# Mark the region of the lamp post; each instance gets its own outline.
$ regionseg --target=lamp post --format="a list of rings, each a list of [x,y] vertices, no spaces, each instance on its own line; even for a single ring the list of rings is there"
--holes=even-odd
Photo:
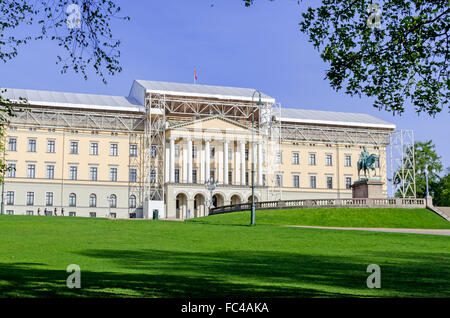
[[[215,181],[213,176],[211,175],[209,180],[206,181],[205,184],[206,189],[210,191],[210,201],[209,208],[210,210],[213,206],[213,191],[216,189],[217,185],[217,181]]]
[[[428,164],[426,162],[424,166],[424,171],[421,171],[419,168],[417,171],[418,174],[422,174],[423,172],[425,174],[426,184],[426,197],[429,197],[429,189],[428,180],[428,176],[430,172],[428,168],[429,168]],[[432,169],[431,172],[432,173],[436,173],[436,169]]]
[[[255,107],[253,107],[255,94],[258,93],[259,97],[259,99],[257,103],[257,106],[262,106],[263,104],[261,100],[261,92],[255,90],[252,96],[252,149],[252,173],[251,171],[252,176],[251,187],[252,191],[251,202],[251,225],[255,225],[255,198],[254,194],[255,186],[255,160],[254,141],[254,121],[255,123],[254,117]]]

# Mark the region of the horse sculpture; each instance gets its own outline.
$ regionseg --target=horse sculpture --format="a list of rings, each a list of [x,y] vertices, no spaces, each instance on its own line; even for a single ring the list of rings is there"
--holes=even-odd
[[[374,164],[378,158],[377,155],[373,154],[372,154],[365,158],[363,157],[358,160],[357,164],[358,172],[358,176],[360,175],[360,171],[363,170],[364,170],[364,177],[367,178],[369,177],[370,179],[370,170],[376,171],[375,170],[375,166]]]

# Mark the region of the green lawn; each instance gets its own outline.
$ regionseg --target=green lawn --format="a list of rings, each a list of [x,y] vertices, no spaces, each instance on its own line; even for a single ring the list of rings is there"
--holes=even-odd
[[[290,228],[271,225],[244,226],[237,224],[213,224],[190,222],[91,219],[86,218],[21,216],[0,216],[0,297],[168,297],[432,297],[450,297],[450,237],[445,236]],[[81,268],[81,290],[68,289],[64,284],[68,275],[65,270],[69,264],[78,264]],[[378,264],[381,268],[381,289],[367,289],[366,284],[368,264]]]
[[[434,229],[450,229],[450,223],[436,214],[426,209],[409,209],[375,208],[371,209],[363,208],[324,208],[320,209],[297,209],[275,210],[262,210],[256,212],[256,224],[289,225],[323,226],[342,227],[363,227],[386,228],[411,228]],[[205,218],[192,219],[188,222],[196,222],[212,224],[248,224],[250,221],[250,211],[244,212],[229,213],[210,216]]]

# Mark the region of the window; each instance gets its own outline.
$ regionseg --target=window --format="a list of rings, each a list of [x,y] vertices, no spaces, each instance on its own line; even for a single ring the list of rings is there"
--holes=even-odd
[[[109,207],[112,208],[116,208],[117,206],[117,198],[115,194],[111,194],[109,198]]]
[[[192,181],[193,183],[197,183],[197,177],[198,173],[197,169],[193,169],[192,172]]]
[[[71,217],[75,217],[76,216],[76,212],[69,212],[69,216]]]
[[[70,154],[78,154],[78,141],[71,141],[70,144]]]
[[[90,212],[89,215],[90,217],[94,217],[95,219],[96,215],[96,212]]]
[[[28,142],[28,152],[36,152],[36,139],[29,139]]]
[[[33,215],[33,211],[31,210],[27,211],[26,210],[26,215],[32,216]]]
[[[34,192],[27,192],[27,195],[26,204],[30,206],[34,205]]]
[[[211,179],[216,180],[215,177],[215,171],[216,170],[212,169],[210,171],[210,178],[213,178]]]
[[[9,138],[8,145],[8,151],[17,151],[17,138]]]
[[[245,148],[245,160],[248,161],[249,159],[249,149],[247,148]]]
[[[193,145],[192,148],[192,158],[197,158],[197,146]]]
[[[12,210],[7,210],[6,213],[8,215],[13,215],[14,213],[14,211]]]
[[[138,149],[138,145],[136,144],[130,144],[130,157],[137,157]]]
[[[14,205],[14,191],[7,191],[6,196],[6,204],[9,205]]]
[[[374,167],[376,168],[380,168],[380,164],[379,157],[376,157],[376,159],[374,163]]]
[[[153,145],[152,144],[150,151],[150,157],[152,158],[156,158],[157,156],[157,146]]]
[[[110,213],[110,217],[115,219],[116,217],[116,213]]]
[[[277,164],[281,164],[282,162],[282,151],[278,151],[280,152],[277,152],[276,157],[276,162]]]
[[[90,155],[98,155],[98,143],[96,142],[91,142],[90,145]]]
[[[118,144],[116,143],[111,143],[110,146],[110,155],[113,156],[118,156]]]
[[[282,176],[281,174],[277,174],[276,177],[276,186],[278,187],[282,187]]]
[[[153,168],[152,167],[150,174],[150,183],[156,183],[156,170]]]
[[[47,143],[47,152],[50,153],[55,153],[55,140],[48,140]]]
[[[248,185],[249,185],[249,173],[247,172],[245,172],[245,184]]]
[[[97,181],[98,179],[98,168],[96,167],[90,167],[89,178],[90,181]]]
[[[233,149],[234,148],[229,147],[228,150],[228,160],[232,161],[230,160],[232,160],[233,152],[232,153]]]
[[[233,174],[233,172],[234,171],[230,170],[228,172],[228,184],[232,185],[230,184],[232,184],[233,176],[232,178]]]
[[[16,164],[14,163],[8,163],[7,166],[7,177],[10,178],[15,178],[16,176]]]
[[[97,205],[97,198],[96,194],[91,194],[89,198],[89,207],[96,207]]]
[[[309,164],[312,165],[316,165],[316,155],[314,153],[310,153],[309,156]]]
[[[72,180],[77,180],[77,166],[70,166],[69,169],[69,179]]]
[[[55,169],[54,165],[47,165],[46,168],[46,178],[49,179],[54,179],[54,175]]]
[[[35,164],[28,164],[27,167],[27,178],[35,178]]]
[[[179,145],[175,145],[175,157],[179,157],[180,155],[180,146]]]
[[[175,169],[175,177],[174,175],[175,179],[174,182],[177,183],[181,182],[180,181],[180,171],[177,167],[177,169]]]
[[[76,205],[76,194],[72,193],[69,196],[69,206],[71,207],[75,207]]]
[[[352,184],[352,178],[350,177],[345,177],[346,187],[346,189],[353,189],[351,188]]]
[[[327,176],[326,179],[327,189],[333,189],[333,177],[331,176]]]
[[[210,159],[215,159],[215,147],[211,147],[210,150]]]
[[[316,177],[315,175],[311,175],[310,178],[310,188],[316,188],[317,186],[316,181]]]
[[[117,181],[117,168],[113,167],[114,168],[110,168],[110,181],[114,181],[113,182]]]
[[[298,188],[300,187],[300,182],[299,175],[293,175],[293,187]]]
[[[332,155],[330,154],[326,154],[326,159],[325,157],[326,161],[325,159],[326,163],[325,162],[326,166],[332,166]]]
[[[297,152],[293,152],[292,155],[292,164],[297,165],[299,164],[299,153]]]
[[[351,167],[352,163],[351,165],[351,155],[345,155],[345,159],[344,164],[345,167]]]
[[[136,196],[132,195],[131,195],[129,199],[129,207],[132,208],[136,208]]]
[[[129,171],[129,176],[130,182],[137,182],[137,169],[135,168],[130,168]]]
[[[263,186],[266,186],[266,176],[264,173],[262,176],[263,182]]]
[[[53,192],[46,192],[46,206],[53,206]]]

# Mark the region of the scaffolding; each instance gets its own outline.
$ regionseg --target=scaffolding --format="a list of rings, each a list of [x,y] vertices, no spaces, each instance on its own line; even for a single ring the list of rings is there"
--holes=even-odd
[[[392,176],[389,180],[391,183],[391,197],[398,195],[404,198],[407,197],[416,197],[415,166],[414,134],[413,130],[398,130],[390,134],[390,175]]]

